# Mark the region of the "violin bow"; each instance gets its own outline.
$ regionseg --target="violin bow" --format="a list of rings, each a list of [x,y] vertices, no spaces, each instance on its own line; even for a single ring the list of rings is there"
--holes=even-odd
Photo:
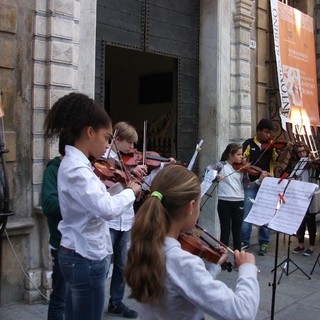
[[[201,152],[201,146],[203,142],[203,139],[201,139],[199,143],[196,146],[195,152],[194,153],[187,168],[188,170],[192,170],[194,164],[197,156],[199,152],[200,150]]]
[[[115,129],[115,130],[112,137],[108,152],[106,156],[107,159],[109,159],[110,155],[113,145],[115,145],[116,149],[117,149],[115,142],[115,139],[117,135],[118,131],[118,129]]]
[[[145,165],[146,163],[146,153],[147,149],[146,147],[147,131],[147,120],[144,121],[143,136],[143,143],[142,160],[142,165]]]

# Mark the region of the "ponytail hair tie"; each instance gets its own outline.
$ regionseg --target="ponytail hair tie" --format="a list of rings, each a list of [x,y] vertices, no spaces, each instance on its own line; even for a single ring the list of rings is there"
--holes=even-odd
[[[152,197],[155,197],[159,199],[160,201],[161,202],[163,198],[163,196],[160,192],[156,191],[153,191],[151,194]]]

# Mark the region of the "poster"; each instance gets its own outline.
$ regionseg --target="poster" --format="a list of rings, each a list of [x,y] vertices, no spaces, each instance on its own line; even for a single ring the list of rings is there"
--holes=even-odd
[[[317,88],[316,62],[314,32],[314,19],[296,9],[277,0],[270,0],[275,49],[280,95],[281,100],[280,115],[282,122],[282,127],[286,129],[285,123],[290,122],[294,125],[310,127],[310,125],[319,125],[318,97]]]

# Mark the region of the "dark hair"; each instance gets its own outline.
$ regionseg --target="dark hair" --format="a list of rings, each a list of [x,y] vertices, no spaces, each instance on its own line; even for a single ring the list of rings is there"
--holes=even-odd
[[[229,155],[233,156],[239,149],[242,149],[242,146],[239,144],[234,143],[230,143],[223,152],[221,156],[221,161],[226,161],[229,157]]]
[[[59,151],[60,155],[64,156],[65,154],[65,146],[68,145],[73,145],[71,137],[69,136],[68,132],[64,131],[62,131],[59,136]]]
[[[45,134],[45,138],[51,138],[55,136],[59,136],[63,131],[66,136],[69,144],[73,145],[75,141],[80,135],[84,127],[91,126],[95,130],[102,128],[107,128],[112,125],[111,120],[106,111],[93,100],[84,94],[74,92],[60,98],[59,100],[54,103],[47,116],[44,124]]]
[[[165,238],[170,228],[173,221],[179,221],[186,218],[187,214],[185,209],[189,201],[200,199],[200,183],[198,177],[191,171],[180,165],[170,165],[161,170],[155,177],[151,186],[151,191],[157,191],[163,195],[162,201],[153,195],[149,197],[138,210],[132,229],[132,239],[131,246],[129,250],[125,272],[126,281],[131,288],[131,293],[129,297],[143,303],[148,302],[157,303],[164,291],[165,261],[165,256],[163,248]]]
[[[257,125],[256,130],[257,131],[262,131],[264,129],[268,129],[272,131],[274,128],[273,124],[272,124],[271,120],[263,118],[264,119],[261,119]]]

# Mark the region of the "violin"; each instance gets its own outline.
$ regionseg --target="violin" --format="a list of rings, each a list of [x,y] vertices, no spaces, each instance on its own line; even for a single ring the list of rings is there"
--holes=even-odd
[[[154,151],[146,151],[145,161],[145,165],[147,166],[149,170],[152,170],[158,168],[161,164],[161,162],[169,162],[170,160],[171,159],[160,156],[160,154]],[[143,163],[143,153],[137,150],[138,149],[133,149],[131,152],[126,154],[122,155],[122,159],[125,165],[130,166],[136,166]],[[177,160],[176,164],[180,163]]]
[[[262,172],[263,171],[260,167],[252,165],[246,161],[244,160],[243,159],[241,163],[233,163],[232,165],[234,170],[239,171],[244,171],[253,176],[259,176]]]
[[[123,187],[126,187],[127,182],[131,179],[127,175],[125,171],[119,170],[120,166],[115,159],[111,158],[106,159],[104,158],[96,158],[98,159],[93,159],[91,162],[94,168],[94,172],[100,179],[104,181],[104,182],[107,187],[111,187],[113,185],[117,182],[121,183]]]
[[[221,256],[221,254],[216,250],[211,249],[210,247],[206,246],[199,241],[194,237],[191,235],[181,233],[178,238],[178,240],[180,243],[183,250],[187,251],[192,254],[196,255],[212,263],[216,264],[218,263]]]
[[[182,249],[200,257],[212,263],[217,264],[221,257],[221,253],[216,249],[210,243],[200,236],[196,236],[191,234],[181,233],[178,238]],[[221,267],[224,270],[228,270],[228,272],[232,272],[232,264],[229,262],[224,262]],[[225,247],[227,246],[221,244]]]
[[[270,137],[269,141],[262,143],[261,142],[261,146],[262,150],[266,150],[274,148],[282,150],[283,149],[287,146],[288,142],[287,140],[280,138],[275,139],[271,138]]]

